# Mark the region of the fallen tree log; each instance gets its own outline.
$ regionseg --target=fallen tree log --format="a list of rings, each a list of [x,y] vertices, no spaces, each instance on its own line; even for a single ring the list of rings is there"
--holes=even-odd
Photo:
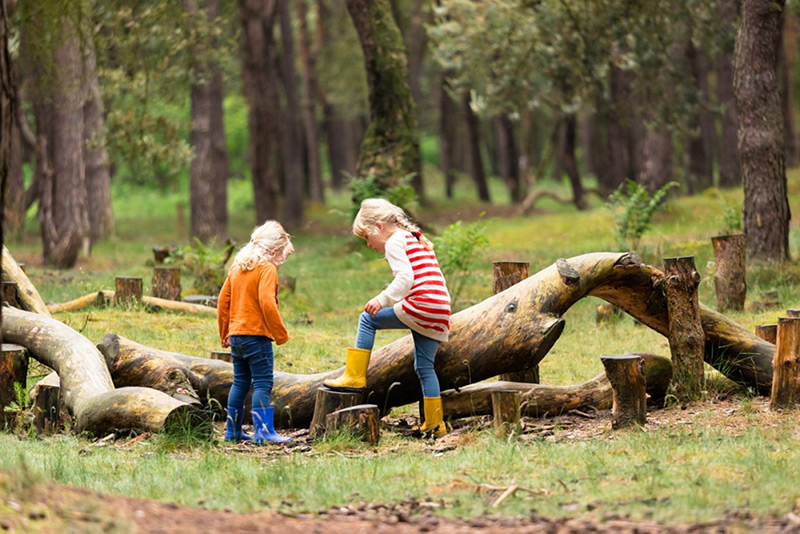
[[[2,250],[2,279],[8,281],[14,281],[17,285],[17,299],[23,309],[32,312],[46,316],[50,316],[48,309],[35,287],[30,281],[25,273],[13,257],[7,248],[3,245]]]
[[[562,317],[574,303],[587,296],[603,298],[663,335],[667,334],[668,322],[662,272],[644,264],[632,253],[594,253],[562,260],[504,291],[452,316],[450,341],[440,346],[436,359],[436,368],[442,390],[457,388],[505,373],[522,370],[540,362],[560,336],[565,323]],[[770,390],[774,347],[724,316],[701,305],[700,314],[705,336],[705,360],[729,378],[766,395]],[[410,335],[373,351],[368,373],[366,402],[378,405],[384,413],[390,408],[418,401],[420,396],[417,377],[413,369],[413,341]],[[341,370],[305,375],[276,372],[272,398],[276,408],[276,423],[280,426],[308,426],[313,415],[316,392],[324,380],[341,375]],[[232,377],[232,366],[224,362],[215,362],[229,367],[228,388]]]
[[[442,392],[443,411],[446,418],[457,419],[471,416],[492,414],[492,392],[502,390],[519,392],[521,415],[532,417],[542,417],[560,415],[573,410],[587,411],[609,409],[612,404],[612,387],[604,372],[581,384],[564,386],[545,385],[506,381],[484,382],[467,386],[458,390],[448,390]],[[669,358],[650,354],[633,353],[644,358],[647,392],[651,402],[658,402],[663,400],[667,392],[672,374],[672,366]]]
[[[199,304],[195,304],[148,296],[142,296],[141,301],[144,305],[152,308],[180,313],[192,314],[213,317],[217,316],[216,308]],[[107,305],[113,303],[115,298],[115,290],[103,290],[88,294],[65,303],[54,303],[46,306],[48,310],[52,313],[63,311],[76,311],[92,305]]]
[[[49,317],[8,307],[3,310],[2,332],[3,339],[26,347],[33,357],[57,372],[60,380],[62,401],[74,419],[76,432],[85,431],[96,433],[133,430],[160,431],[171,426],[185,424],[186,418],[194,415],[192,406],[153,389],[144,387],[115,388],[103,357],[90,341],[67,325]]]

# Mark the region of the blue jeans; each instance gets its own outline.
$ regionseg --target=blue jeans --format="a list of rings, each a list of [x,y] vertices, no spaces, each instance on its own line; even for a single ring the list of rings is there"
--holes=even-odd
[[[412,330],[411,332],[414,340],[415,350],[414,369],[420,381],[424,397],[440,397],[440,386],[434,368],[434,360],[440,342]],[[371,351],[374,345],[376,331],[383,329],[410,329],[398,319],[392,307],[381,308],[375,317],[366,312],[361,313],[356,340],[354,347]]]
[[[270,398],[273,385],[273,355],[272,342],[269,337],[249,335],[234,335],[229,337],[232,355],[234,375],[233,382],[228,394],[228,405],[243,410],[246,397],[252,383],[253,389],[252,408],[268,407],[270,403]]]

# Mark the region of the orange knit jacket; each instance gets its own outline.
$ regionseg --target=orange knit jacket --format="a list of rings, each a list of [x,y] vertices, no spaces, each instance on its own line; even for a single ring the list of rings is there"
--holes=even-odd
[[[218,299],[218,324],[221,341],[225,342],[230,335],[257,335],[270,337],[278,346],[285,343],[290,339],[279,312],[277,295],[278,289],[277,268],[271,263],[264,263],[249,271],[235,269],[229,273]]]

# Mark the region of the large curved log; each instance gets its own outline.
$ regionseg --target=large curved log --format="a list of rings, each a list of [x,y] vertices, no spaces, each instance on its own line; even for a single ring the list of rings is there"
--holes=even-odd
[[[3,339],[26,347],[32,356],[58,373],[62,390],[62,401],[74,418],[76,430],[98,433],[136,429],[148,431],[160,431],[174,423],[180,423],[191,411],[191,405],[172,398],[161,392],[144,387],[115,388],[103,357],[91,342],[73,329],[55,319],[34,313],[7,307],[3,309],[2,333]]]
[[[436,360],[436,368],[442,390],[458,388],[504,373],[518,371],[539,363],[560,336],[564,326],[563,314],[575,303],[586,296],[600,297],[624,310],[644,324],[665,335],[668,323],[661,271],[640,263],[635,255],[628,253],[595,253],[562,260],[504,291],[452,316],[450,341],[440,346]],[[769,394],[772,375],[773,345],[762,340],[720,314],[701,305],[701,318],[705,335],[705,360],[726,376],[763,394]],[[413,365],[413,341],[409,335],[374,351],[369,366],[366,402],[378,405],[384,413],[393,407],[412,403],[420,399],[421,393]],[[305,376],[276,372],[273,396],[277,416],[276,421],[281,426],[307,426],[313,414],[315,394],[324,380],[341,374],[342,369]],[[228,366],[230,375],[224,379],[217,375],[218,387],[229,387],[232,376],[232,365],[216,361],[217,366]]]
[[[46,305],[33,284],[30,281],[25,273],[20,267],[7,248],[3,245],[2,250],[2,276],[3,280],[16,282],[18,290],[17,297],[21,307],[29,311],[50,317],[50,313]]]
[[[458,390],[450,390],[442,392],[443,411],[446,418],[456,419],[471,416],[492,414],[491,392],[502,390],[516,391],[520,393],[520,407],[521,415],[533,417],[555,416],[574,410],[600,410],[612,408],[612,387],[604,372],[579,385],[557,386],[505,381],[485,382],[470,385]],[[663,400],[667,392],[672,375],[672,367],[670,359],[650,354],[635,353],[644,359],[647,393],[652,401],[657,402]]]

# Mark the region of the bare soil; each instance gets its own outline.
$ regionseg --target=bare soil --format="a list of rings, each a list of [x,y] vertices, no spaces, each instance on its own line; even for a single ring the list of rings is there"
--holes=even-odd
[[[0,532],[74,533],[175,533],[231,534],[246,533],[358,534],[397,534],[432,532],[440,534],[517,533],[567,534],[588,532],[630,534],[671,533],[698,533],[719,534],[753,532],[774,533],[800,533],[800,512],[794,511],[779,517],[757,517],[734,513],[713,522],[677,525],[666,525],[611,515],[595,522],[582,519],[547,518],[535,515],[528,517],[483,516],[466,520],[446,520],[435,513],[436,503],[409,501],[397,503],[358,503],[308,514],[246,513],[195,508],[153,501],[100,494],[82,489],[41,482],[31,482],[7,472],[0,471]],[[744,417],[734,417],[741,408],[741,401],[716,400],[676,408],[649,411],[645,431],[690,425],[709,427],[724,425],[733,433],[753,423]],[[558,441],[608,439],[611,435],[608,413],[595,414],[572,413],[552,419],[524,419],[524,432],[520,439],[545,439]],[[443,450],[459,446],[465,434],[466,423],[428,445]],[[759,425],[774,425],[782,415],[769,412],[765,399],[757,399],[753,408],[759,412]],[[291,454],[287,449],[264,447],[243,448],[238,444],[236,454],[272,455]],[[295,436],[301,449],[307,447],[304,431],[296,431]],[[470,427],[491,425],[487,418],[478,418],[468,423]],[[387,424],[403,427],[404,421],[394,420]]]

